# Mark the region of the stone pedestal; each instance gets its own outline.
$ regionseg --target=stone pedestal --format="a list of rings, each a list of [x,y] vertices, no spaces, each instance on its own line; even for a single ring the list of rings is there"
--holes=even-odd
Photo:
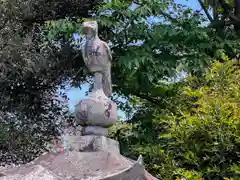
[[[76,114],[76,120],[83,128],[82,135],[91,135],[108,136],[108,128],[114,124],[117,120],[117,105],[107,97],[105,95],[102,89],[101,88],[96,90],[95,90],[85,99],[80,101],[76,106],[75,112]]]
[[[68,136],[68,143],[66,148],[65,146],[65,150],[68,150],[82,152],[95,152],[102,151],[114,153],[120,153],[119,149],[119,145],[118,141],[108,138],[104,136],[99,136],[91,135],[87,136]]]
[[[82,130],[82,135],[95,135],[104,136],[108,136],[108,128],[99,126],[84,126]]]

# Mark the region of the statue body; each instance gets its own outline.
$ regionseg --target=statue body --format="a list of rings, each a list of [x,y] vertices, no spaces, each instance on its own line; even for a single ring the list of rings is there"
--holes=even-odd
[[[86,42],[82,51],[83,58],[86,65],[90,72],[94,73],[95,79],[94,86],[94,90],[101,89],[102,89],[104,93],[106,96],[110,96],[112,93],[111,72],[111,63],[112,57],[110,49],[107,43],[99,39],[98,34],[98,26],[96,21],[90,21],[88,22],[84,22],[83,25],[83,30],[86,36]]]

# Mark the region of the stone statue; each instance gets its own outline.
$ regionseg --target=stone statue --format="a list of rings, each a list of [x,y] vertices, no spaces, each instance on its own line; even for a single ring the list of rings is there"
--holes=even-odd
[[[83,25],[83,31],[86,37],[86,43],[82,51],[83,58],[86,65],[90,72],[94,73],[95,81],[94,86],[94,90],[100,89],[102,88],[106,96],[111,96],[112,92],[111,73],[111,65],[112,57],[110,49],[107,43],[105,42],[100,40],[98,36],[98,25],[96,21],[90,21],[88,22],[84,22]]]
[[[84,135],[97,135],[108,136],[108,128],[114,124],[117,120],[117,105],[112,101],[108,97],[112,95],[111,70],[111,65],[112,57],[110,49],[106,42],[99,39],[98,34],[98,25],[96,21],[89,21],[83,23],[83,32],[86,37],[86,42],[82,50],[82,55],[85,63],[90,72],[94,73],[94,87],[92,91],[87,98],[80,101],[76,106],[76,119],[79,125],[83,126],[82,133]]]

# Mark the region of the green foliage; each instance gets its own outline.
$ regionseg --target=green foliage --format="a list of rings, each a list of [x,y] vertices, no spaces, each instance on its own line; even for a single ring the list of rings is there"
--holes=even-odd
[[[46,24],[46,37],[48,41],[63,39],[66,41],[72,40],[73,36],[71,36],[75,33],[80,33],[81,29],[81,22],[83,21],[78,20],[75,22],[70,20],[66,18],[67,19],[62,19],[55,21],[57,20],[47,21]]]
[[[205,20],[202,15],[188,8],[170,1],[146,1],[137,5],[135,9],[130,8],[129,2],[125,1],[113,1],[102,6],[99,10],[99,12],[95,18],[100,24],[100,32],[101,36],[113,43],[111,48],[114,54],[113,77],[113,82],[117,85],[114,90],[120,93],[126,95],[146,96],[154,88],[159,85],[159,79],[165,79],[169,77],[173,77],[178,75],[179,71],[184,71],[190,74],[202,74],[211,63],[213,59],[225,60],[224,56],[234,57],[238,54],[240,45],[236,35],[233,31],[227,31],[220,35],[216,33],[213,29],[207,28],[202,25]]]
[[[235,57],[239,52],[240,46],[238,38],[234,32],[229,30],[220,34],[214,30],[209,28],[203,27],[203,23],[206,21],[200,13],[194,11],[171,0],[165,1],[158,1],[146,0],[142,2],[136,0],[135,8],[131,8],[132,2],[119,0],[107,3],[103,3],[99,8],[95,16],[91,18],[99,21],[99,34],[101,39],[110,42],[113,55],[113,60],[112,75],[115,92],[126,97],[135,96],[149,100],[156,103],[156,99],[153,99],[149,93],[153,89],[158,86],[159,80],[165,80],[168,78],[176,77],[180,71],[184,71],[190,74],[202,74],[211,63],[213,59],[225,60],[224,56]],[[55,21],[49,21],[46,36],[50,43],[62,42],[60,43],[72,42],[72,35],[74,31],[80,33],[81,28],[82,17],[76,17],[74,18],[68,18]],[[79,78],[84,79],[87,73],[79,73],[81,74],[73,79],[72,84],[75,85],[79,83]],[[71,69],[83,68],[83,62]]]
[[[147,109],[147,105],[140,109],[132,120],[133,126],[131,130],[133,137],[121,137],[129,139],[123,141],[128,143],[128,146],[121,147],[125,150],[130,151],[127,148],[131,149],[131,154],[127,156],[134,158],[138,154],[143,154],[147,169],[153,174],[161,179],[183,178],[200,180],[201,179],[239,179],[239,171],[240,133],[240,112],[239,108],[240,104],[240,85],[238,80],[240,77],[240,71],[239,67],[234,65],[228,59],[226,63],[215,62],[202,79],[195,77],[189,77],[183,82],[178,84],[177,93],[170,99],[166,100],[166,106],[161,106],[159,110],[155,107]],[[136,117],[140,121],[133,121]]]
[[[76,66],[79,67],[82,59],[77,56],[77,51],[73,49],[66,39],[60,41],[56,40],[54,44],[47,43],[45,38],[46,30],[45,22],[62,19],[66,15],[73,17],[77,15],[80,16],[87,15],[89,10],[93,8],[95,1],[84,3],[80,1],[64,1],[59,0],[55,1],[7,0],[8,1],[1,0],[0,5],[0,98],[1,105],[0,110],[1,117],[0,122],[0,165],[15,163],[25,163],[31,160],[44,151],[45,143],[59,135],[61,130],[56,123],[61,119],[70,118],[69,111],[62,102],[56,99],[57,90],[66,84],[67,80],[80,76],[76,82],[82,81],[82,72],[80,68],[74,70],[72,67]],[[71,33],[73,30],[70,24],[57,27],[64,29],[61,32],[67,31]],[[62,38],[62,34],[56,33],[60,35],[56,38]],[[75,2],[76,7],[71,5]],[[64,93],[59,96],[66,96]],[[77,6],[78,2],[82,6]],[[69,35],[64,38],[69,38]]]
[[[191,169],[199,171],[205,179],[220,179],[224,177],[232,177],[238,179],[239,175],[238,171],[233,171],[233,165],[236,169],[236,164],[239,164],[240,140],[239,132],[240,118],[240,112],[239,108],[240,102],[240,85],[238,81],[240,74],[239,68],[235,67],[229,62],[223,64],[218,62],[214,64],[214,65],[206,75],[206,85],[197,89],[189,88],[190,87],[184,88],[182,94],[187,95],[190,99],[197,94],[199,99],[193,104],[192,112],[185,111],[182,117],[176,118],[172,121],[171,127],[168,131],[171,143],[170,142],[167,148],[173,153],[179,166],[187,169]],[[172,115],[168,118],[174,118]]]
[[[179,4],[178,8],[179,14],[171,16],[168,9],[176,4],[170,1],[164,3],[157,1],[145,1],[143,5],[139,5],[133,10],[129,8],[129,4],[125,2],[113,1],[100,9],[101,12],[109,11],[113,13],[101,14],[97,19],[101,25],[109,28],[108,39],[114,44],[113,51],[122,56],[116,57],[117,65],[124,70],[123,74],[130,74],[134,77],[133,81],[138,80],[134,78],[148,78],[144,81],[152,81],[157,78],[161,78],[164,76],[171,76],[176,73],[176,68],[182,63],[188,67],[192,64],[195,67],[203,67],[204,62],[195,61],[194,58],[198,57],[184,47],[193,45],[195,49],[197,47],[192,43],[197,41],[204,41],[203,38],[205,36],[205,42],[209,42],[207,35],[204,29],[198,27],[199,25],[199,16],[194,17],[192,12],[187,9],[182,8]],[[162,21],[159,22],[149,22],[149,17],[152,16]],[[188,65],[182,61],[189,60]],[[201,63],[201,66],[191,63]],[[170,20],[171,24],[167,24]],[[137,45],[133,44],[135,43],[140,43]],[[187,45],[183,47],[181,44]],[[119,36],[116,36],[116,31]],[[171,22],[173,18],[175,21]],[[185,39],[187,41],[181,41]]]

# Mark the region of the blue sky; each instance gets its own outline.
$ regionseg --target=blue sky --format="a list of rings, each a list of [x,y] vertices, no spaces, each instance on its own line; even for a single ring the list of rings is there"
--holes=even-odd
[[[188,6],[195,10],[200,10],[201,8],[198,2],[198,0],[175,0],[176,3],[183,4]]]
[[[68,94],[69,100],[69,107],[71,111],[74,111],[74,106],[82,99],[86,98],[85,93],[88,90],[89,86],[88,84],[83,84],[81,87],[81,89],[77,88],[71,88],[67,90],[66,91],[67,96]],[[200,10],[201,8],[197,0],[175,0],[176,3],[183,4],[188,6],[195,10]],[[124,112],[123,112],[119,110],[118,113],[118,114],[122,119],[126,119],[125,118]]]

